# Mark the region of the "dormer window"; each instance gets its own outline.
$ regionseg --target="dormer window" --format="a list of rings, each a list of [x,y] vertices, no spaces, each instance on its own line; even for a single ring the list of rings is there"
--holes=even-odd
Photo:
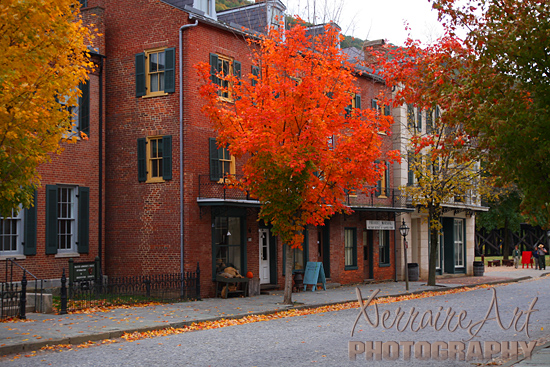
[[[269,17],[269,22],[271,27],[275,29],[279,29],[280,22],[284,22],[283,12],[279,9],[273,6],[268,9],[270,10]]]
[[[214,18],[215,16],[215,1],[213,0],[194,0],[193,8],[203,11],[207,16]]]

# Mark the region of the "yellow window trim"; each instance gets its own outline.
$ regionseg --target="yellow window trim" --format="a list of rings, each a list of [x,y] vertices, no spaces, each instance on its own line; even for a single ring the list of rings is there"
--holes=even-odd
[[[229,63],[229,66],[228,75],[233,75],[234,69],[234,59],[230,57],[218,54],[217,53],[218,58],[218,62],[219,61],[223,62],[224,61]],[[220,95],[224,92],[219,91],[221,92],[220,93],[219,99],[226,102],[233,103],[234,99],[232,95],[232,83],[228,82],[227,95],[227,96]],[[220,85],[224,82],[220,80]],[[219,72],[223,71],[223,66],[222,68]],[[222,85],[219,86],[222,87]]]
[[[167,95],[169,94],[163,91],[165,90],[151,92],[150,79],[149,60],[150,54],[162,52],[166,51],[166,47],[164,48],[157,48],[144,51],[145,57],[145,73],[146,91],[146,95],[142,96],[143,99]],[[164,70],[161,74],[164,75]]]
[[[162,176],[162,172],[158,172],[161,174],[157,177],[152,177],[152,170],[153,172],[152,166],[153,160],[158,160],[158,159],[162,160],[164,158],[151,158],[151,146],[150,144],[152,140],[157,140],[162,142],[163,136],[151,136],[147,137],[146,154],[146,160],[147,178],[146,183],[154,183],[165,182]]]
[[[229,162],[229,172],[228,176],[235,176],[236,174],[236,160],[234,156],[232,155],[230,155],[230,159],[220,159],[221,162]],[[218,182],[219,183],[225,183],[225,178],[226,176],[223,177],[222,176]]]

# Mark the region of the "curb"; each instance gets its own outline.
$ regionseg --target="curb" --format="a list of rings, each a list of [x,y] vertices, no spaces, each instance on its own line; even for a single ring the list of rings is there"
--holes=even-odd
[[[509,361],[504,364],[501,365],[501,367],[510,367],[527,359],[523,356],[514,360]],[[534,347],[533,354],[534,354],[538,352],[543,349],[550,347],[550,342],[548,342],[542,345]],[[533,366],[538,366],[534,364],[533,364]]]
[[[85,343],[89,341],[96,341],[119,338],[126,333],[143,332],[173,328],[181,328],[196,323],[208,321],[218,321],[222,319],[241,319],[247,316],[251,316],[268,315],[290,309],[308,309],[343,304],[351,302],[357,302],[357,299],[350,300],[304,305],[290,306],[284,309],[273,310],[208,318],[191,321],[181,321],[168,323],[156,326],[146,326],[139,328],[96,333],[43,341],[38,341],[29,343],[0,346],[0,356],[7,356],[5,355],[40,350],[42,347],[66,344],[76,345]],[[529,276],[501,281],[496,281],[478,284],[466,285],[461,285],[432,290],[429,292],[441,293],[451,289],[464,288],[472,288],[476,286],[483,285],[501,284],[518,282],[533,278]],[[376,298],[379,299],[424,293],[427,290],[421,290],[417,291],[389,295],[383,295]]]

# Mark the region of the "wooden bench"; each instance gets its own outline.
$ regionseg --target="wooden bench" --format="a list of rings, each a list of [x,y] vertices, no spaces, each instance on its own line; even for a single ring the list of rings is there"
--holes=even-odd
[[[223,298],[227,298],[228,295],[244,295],[246,298],[248,295],[248,288],[249,278],[226,278],[217,274],[216,281],[216,297],[222,296],[222,291],[225,286],[227,286],[227,291]],[[229,287],[235,285],[237,289],[229,291]]]
[[[502,260],[502,265],[505,266],[514,266],[514,260],[512,259],[503,260],[505,259]]]
[[[491,260],[489,261],[488,262],[488,267],[499,266],[501,265],[501,261],[499,260]]]

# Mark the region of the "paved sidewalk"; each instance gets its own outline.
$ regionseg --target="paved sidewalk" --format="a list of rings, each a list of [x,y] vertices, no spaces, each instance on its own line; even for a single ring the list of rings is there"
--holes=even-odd
[[[32,313],[27,315],[28,322],[12,322],[0,323],[0,356],[15,353],[37,350],[47,345],[70,344],[79,344],[84,342],[118,338],[126,332],[147,331],[171,327],[177,328],[199,321],[216,320],[222,318],[239,318],[247,315],[271,313],[289,308],[281,303],[283,299],[282,290],[272,294],[252,297],[223,299],[211,298],[200,301],[132,308],[116,309],[88,314],[53,315]],[[485,276],[479,277],[458,277],[439,279],[437,287],[428,287],[425,282],[410,282],[410,293],[447,289],[472,285],[519,281],[541,276],[546,272],[530,269],[501,268],[486,268]],[[301,305],[296,307],[314,307],[356,300],[355,285],[338,287],[333,289],[302,292],[293,294],[293,300]],[[406,294],[404,282],[385,282],[373,284],[364,284],[359,286],[365,299],[375,289],[380,289],[379,297]],[[546,364],[527,364],[531,366],[550,366],[550,349],[541,349],[537,356],[545,357]]]

